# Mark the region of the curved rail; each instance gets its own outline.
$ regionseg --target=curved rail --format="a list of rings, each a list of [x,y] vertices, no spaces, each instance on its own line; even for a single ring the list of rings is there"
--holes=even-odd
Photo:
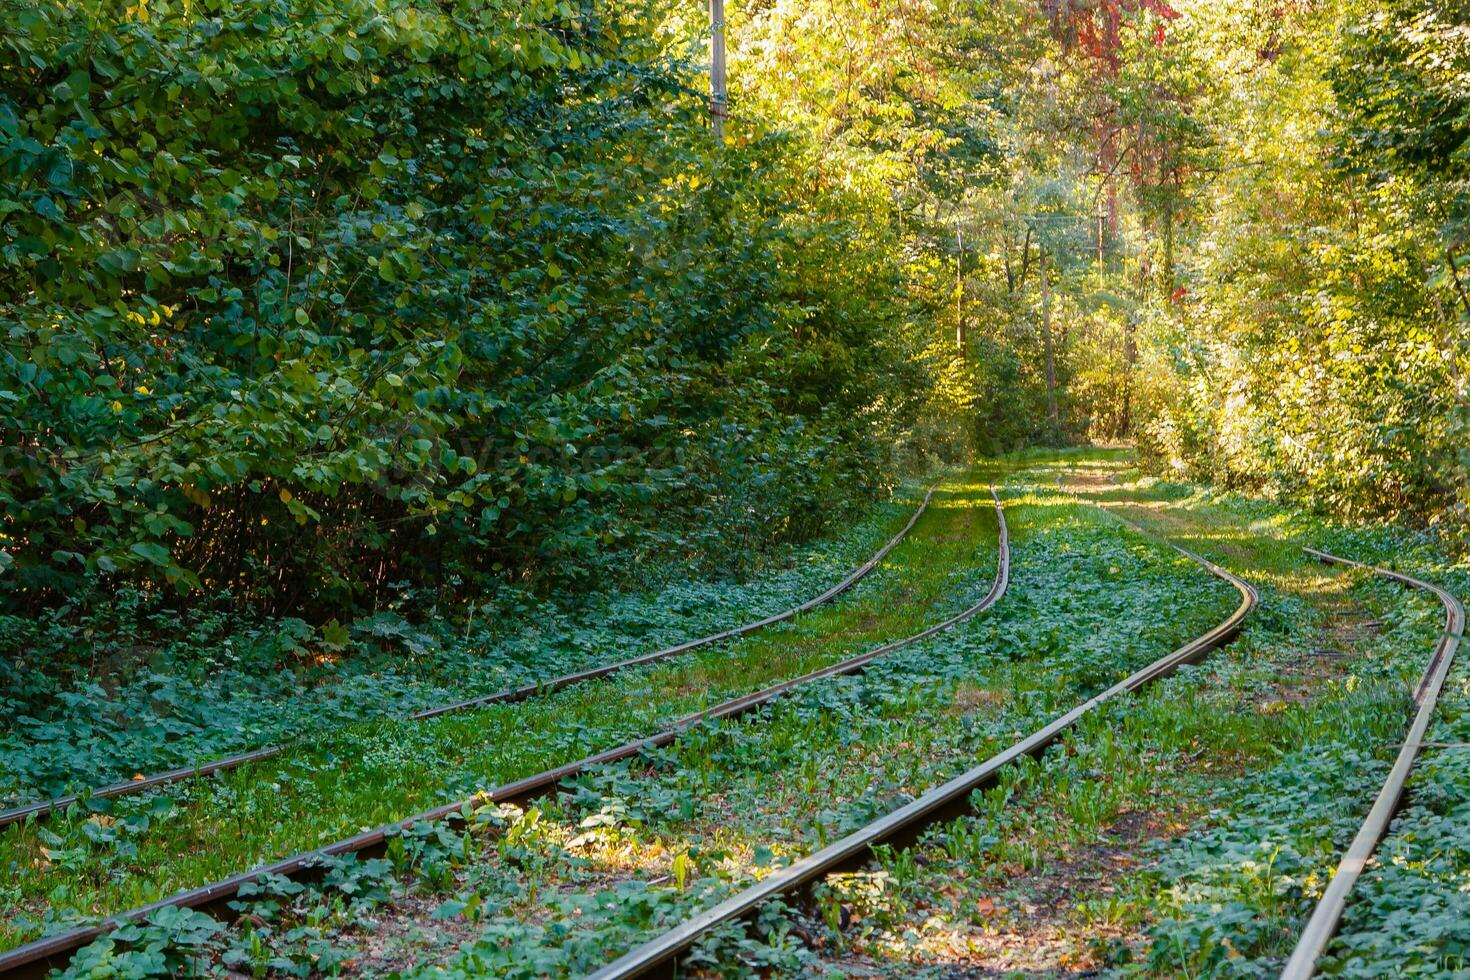
[[[75,928],[0,953],[0,976],[41,976],[108,931],[169,906],[222,911],[244,885],[266,876],[307,877],[316,872],[324,858],[351,853],[369,856],[381,854],[390,838],[423,822],[465,821],[474,807],[490,803],[523,803],[555,792],[563,780],[594,766],[619,761],[674,742],[694,726],[709,721],[742,715],[770,703],[794,689],[821,678],[859,673],[879,657],[958,625],[994,605],[1003,595],[1009,583],[1010,563],[1009,536],[1001,501],[992,487],[991,492],[998,521],[997,566],[995,579],[984,597],[960,613],[907,638],[887,643],[873,650],[684,717],[658,733],[480,793],[318,848],[166,898],[112,917],[93,926]]]
[[[1320,560],[1368,570],[1410,586],[1432,592],[1438,597],[1446,610],[1446,631],[1439,641],[1413,697],[1418,710],[1388,776],[1368,814],[1343,857],[1312,914],[1281,974],[1282,980],[1306,980],[1315,974],[1318,962],[1336,932],[1351,891],[1400,806],[1408,778],[1420,749],[1465,627],[1466,613],[1460,601],[1445,589],[1407,575],[1308,548],[1303,550]]]
[[[926,510],[935,489],[932,485],[907,523],[871,558],[841,581],[818,596],[799,605],[757,621],[632,658],[445,705],[419,711],[409,716],[409,720],[423,720],[458,711],[500,703],[509,703],[555,692],[586,681],[675,656],[702,647],[749,634],[771,625],[786,621],[832,600],[847,591],[874,570],[906,536]],[[205,763],[179,768],[137,779],[121,781],[90,790],[86,798],[113,798],[131,795],[191,778],[228,770],[274,757],[290,748],[292,742],[235,754]],[[72,794],[0,811],[0,829],[35,815],[41,820],[81,802],[82,794]]]
[[[1235,611],[1213,629],[1079,705],[979,765],[915,799],[911,803],[792,864],[625,955],[590,976],[588,980],[619,980],[636,977],[674,977],[679,956],[704,936],[725,924],[748,916],[773,897],[807,888],[831,873],[866,863],[873,846],[913,841],[925,827],[964,812],[972,793],[994,783],[1000,770],[1025,755],[1038,755],[1090,711],[1119,695],[1131,692],[1192,662],[1234,637],[1258,601],[1256,590],[1238,577],[1197,555],[1169,542],[1171,546],[1238,589],[1243,599]],[[1117,518],[1145,534],[1150,533],[1123,518]]]

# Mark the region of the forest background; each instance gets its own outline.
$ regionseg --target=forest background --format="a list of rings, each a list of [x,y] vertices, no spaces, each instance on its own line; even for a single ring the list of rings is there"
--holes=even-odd
[[[660,565],[737,575],[772,548],[823,532],[896,483],[935,465],[1035,444],[1132,441],[1152,472],[1279,496],[1342,517],[1433,525],[1461,549],[1470,525],[1470,294],[1463,265],[1470,236],[1470,50],[1462,3],[1343,0],[755,0],[729,3],[730,115],[721,141],[708,129],[706,9],[688,0],[82,0],[65,4],[6,1],[0,48],[0,602],[18,650],[82,608],[95,623],[213,613],[330,622],[329,644],[355,612],[393,607],[412,619],[453,595],[582,587]]]

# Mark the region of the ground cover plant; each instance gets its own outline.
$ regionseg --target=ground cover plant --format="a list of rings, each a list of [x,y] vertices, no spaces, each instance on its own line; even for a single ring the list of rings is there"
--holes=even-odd
[[[720,723],[637,761],[581,777],[572,795],[533,810],[481,807],[463,834],[419,826],[379,862],[335,861],[322,887],[268,881],[241,898],[246,917],[229,929],[193,916],[164,917],[93,946],[74,969],[232,969],[268,973],[513,970],[575,975],[733,890],[753,872],[854,828],[1052,715],[1126,665],[1082,655],[1061,674],[1038,671],[1028,651],[1070,646],[1077,635],[1142,644],[1136,628],[1186,573],[1181,565],[1136,593],[1119,590],[1138,560],[1103,550],[1129,535],[1074,498],[1110,507],[1252,577],[1265,604],[1237,644],[1138,698],[1109,707],[1037,763],[1017,767],[1001,788],[976,801],[976,816],[939,827],[914,851],[885,853],[872,871],[827,882],[813,907],[768,907],[752,929],[729,929],[695,953],[699,968],[740,975],[752,970],[904,973],[955,963],[1006,969],[1097,968],[1149,975],[1266,975],[1279,965],[1379,782],[1407,718],[1407,682],[1418,675],[1441,622],[1438,604],[1378,578],[1302,560],[1302,540],[1368,558],[1429,555],[1433,539],[1335,526],[1258,501],[1140,478],[1120,453],[1027,460],[1033,471],[1007,492],[1018,565],[1009,600],[986,618],[854,678],[822,683],[765,711],[765,719]],[[1132,603],[1078,630],[1033,600],[1038,581],[1065,594]],[[126,851],[129,829],[104,815],[89,835]],[[1399,918],[1436,936],[1435,916],[1368,899],[1365,909],[1400,909]],[[1392,949],[1379,926],[1359,968],[1368,975]],[[1063,532],[1027,515],[1073,515]],[[1443,967],[1445,954],[1425,952],[1427,973]],[[1216,590],[1215,619],[1233,602]]]
[[[1467,931],[1465,880],[1470,868],[1465,825],[1470,818],[1470,774],[1464,749],[1470,738],[1467,710],[1470,706],[1470,666],[1459,657],[1438,702],[1436,717],[1426,736],[1427,742],[1409,782],[1405,807],[1395,819],[1373,862],[1357,885],[1340,930],[1328,952],[1322,972],[1326,975],[1364,977],[1390,974],[1430,976],[1463,973],[1470,965],[1470,935]],[[1470,585],[1470,575],[1461,574],[1461,585]]]
[[[8,907],[2,935],[9,946],[82,915],[116,912],[290,853],[551,767],[655,731],[675,718],[788,676],[795,676],[920,629],[974,602],[993,578],[996,529],[992,499],[976,471],[946,481],[907,540],[890,554],[888,563],[837,603],[765,632],[527,702],[498,705],[421,722],[366,721],[264,763],[183,785],[175,792],[94,804],[58,820],[16,827],[0,838],[0,861],[14,869],[15,904]],[[125,836],[97,839],[97,826],[127,827]]]
[[[858,906],[857,924],[837,933],[829,959],[838,968],[876,967],[891,972],[960,963],[988,970],[1049,973],[1110,967],[1115,973],[1151,976],[1274,975],[1303,920],[1302,890],[1322,861],[1336,857],[1331,833],[1317,851],[1297,852],[1283,828],[1306,822],[1354,827],[1342,799],[1376,791],[1383,764],[1357,771],[1323,750],[1347,737],[1353,744],[1386,745],[1401,728],[1403,652],[1427,632],[1412,616],[1396,634],[1373,637],[1374,658],[1360,661],[1348,684],[1300,652],[1298,630],[1259,631],[1254,638],[1092,717],[1038,763],[1023,764],[978,804],[976,816],[934,830],[915,853],[887,855],[872,875],[859,875],[842,885]],[[1396,596],[1344,583],[1360,613],[1367,604],[1393,610]],[[873,877],[900,884],[874,895]]]
[[[1299,653],[1325,653],[1335,679],[1322,694],[1320,709],[1310,702],[1294,707],[1305,729],[1280,747],[1281,759],[1246,781],[1219,789],[1209,827],[1165,852],[1153,874],[1166,885],[1142,905],[1150,919],[1147,965],[1193,975],[1267,975],[1279,969],[1344,849],[1369,808],[1406,729],[1412,706],[1408,698],[1443,628],[1443,611],[1435,599],[1394,586],[1364,613],[1356,613],[1358,628],[1381,629],[1384,621],[1396,626],[1379,638],[1380,653],[1371,658],[1333,657],[1344,633],[1329,634],[1327,647],[1300,640]],[[1466,587],[1465,575],[1446,569],[1422,539],[1384,529],[1341,531],[1298,514],[1276,518],[1288,541],[1309,530],[1323,548],[1389,564],[1401,564],[1454,590]],[[1223,497],[1215,506],[1228,521],[1260,516],[1261,507]],[[1379,941],[1405,952],[1409,948],[1381,934]],[[1384,584],[1366,581],[1360,588],[1384,592]],[[1368,701],[1345,711],[1355,697]]]
[[[97,671],[85,682],[67,684],[65,676],[29,671],[24,664],[0,666],[8,685],[0,701],[0,808],[267,745],[285,738],[307,739],[368,718],[398,716],[619,659],[760,618],[815,596],[862,562],[904,523],[922,499],[922,488],[910,484],[840,536],[782,550],[745,580],[675,578],[642,591],[618,590],[557,599],[518,591],[482,603],[463,620],[437,617],[418,627],[393,607],[342,625],[338,644],[299,619],[239,633],[228,617],[198,622],[186,636],[147,653],[147,662]],[[93,634],[121,660],[137,659],[147,632],[118,632],[99,622]],[[74,643],[76,632],[62,621],[49,630],[32,623],[27,638],[45,656],[48,645]]]
[[[985,754],[1068,705],[1081,691],[1094,690],[1221,619],[1239,597],[1172,551],[1134,535],[1092,510],[1023,486],[1007,492],[1016,549],[1015,591],[987,617],[883,660],[862,677],[820,683],[767,709],[765,717],[712,725],[641,761],[584,776],[564,801],[524,813],[484,808],[481,829],[453,839],[456,856],[427,876],[415,871],[397,905],[373,913],[374,898],[351,912],[318,892],[268,898],[285,917],[262,930],[220,941],[242,948],[259,941],[261,957],[296,956],[306,969],[311,956],[285,939],[299,916],[316,917],[317,938],[336,933],[346,946],[330,960],[371,971],[410,958],[419,942],[444,947],[444,929],[454,940],[475,937],[446,967],[473,975],[507,970],[579,972],[652,929],[734,887],[762,864],[785,859],[872,818],[977,755]],[[760,939],[705,952],[748,965],[770,956],[789,966],[806,955]],[[411,857],[378,867],[380,887],[399,894]],[[414,910],[445,926],[423,931],[401,925]],[[1053,590],[1064,600],[1054,609],[1044,601]],[[355,940],[354,918],[367,933]],[[391,939],[387,949],[369,935]]]
[[[1266,975],[1279,965],[1357,818],[1341,801],[1356,798],[1365,810],[1405,723],[1407,682],[1421,670],[1441,618],[1437,603],[1361,573],[1345,573],[1301,560],[1295,534],[1395,547],[1393,534],[1337,530],[1265,504],[1150,483],[1116,492],[1085,478],[1080,485],[1144,504],[1124,512],[1162,527],[1222,560],[1255,569],[1283,614],[1265,616],[1237,647],[1135,701],[1115,705],[979,806],[980,818],[938,830],[935,850],[886,855],[875,873],[832,882],[815,917],[768,908],[754,933],[732,932],[705,949],[699,962],[712,972],[870,971],[907,975],[930,966],[1067,969],[1103,964],[1148,975]],[[536,906],[529,932],[501,929],[449,968],[469,971],[525,957],[528,938],[557,948],[535,961],[554,972],[611,952],[593,941],[570,959],[561,950],[564,916],[616,937],[645,935],[659,902],[629,880],[627,865],[650,865],[674,880],[678,848],[641,848],[619,836],[612,846],[614,868],[597,867],[595,896],[563,888]],[[805,783],[782,802],[800,811],[802,799],[827,798],[818,785]],[[424,942],[443,941],[443,930],[408,930]],[[633,820],[655,821],[656,806],[635,811]],[[1037,908],[1057,912],[1038,930]]]
[[[1247,576],[1262,590],[1262,608],[1233,645],[1137,698],[1110,706],[1035,765],[1017,769],[1011,783],[987,796],[976,817],[936,829],[916,854],[891,855],[878,874],[907,873],[908,887],[879,905],[878,923],[841,932],[831,968],[898,972],[958,963],[989,970],[1054,971],[1107,968],[1118,974],[1157,976],[1275,976],[1327,879],[1381,783],[1410,716],[1408,693],[1426,663],[1444,621],[1438,601],[1372,576],[1319,566],[1299,553],[1303,542],[1384,560],[1406,554],[1433,561],[1425,539],[1391,531],[1336,528],[1262,502],[1130,477],[1115,460],[1064,476],[1070,485]],[[1364,975],[1389,973],[1387,951],[1414,949],[1377,924],[1363,936],[1376,955],[1360,963]],[[1383,902],[1431,934],[1452,936],[1400,894]]]

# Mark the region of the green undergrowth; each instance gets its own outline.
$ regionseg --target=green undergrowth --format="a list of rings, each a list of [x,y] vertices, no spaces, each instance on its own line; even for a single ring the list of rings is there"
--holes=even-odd
[[[754,716],[697,728],[666,749],[584,774],[560,797],[528,810],[487,805],[467,812],[468,826],[422,825],[397,837],[383,860],[333,860],[317,885],[270,880],[243,896],[232,926],[171,912],[98,943],[75,960],[73,972],[523,976],[583,974],[784,863],[893,809],[1224,617],[1239,596],[1154,540],[1141,538],[1077,499],[1099,503],[1244,575],[1261,589],[1262,603],[1234,644],[1140,694],[1105,705],[1041,758],[1009,768],[998,786],[974,797],[972,814],[933,828],[913,849],[883,850],[869,869],[828,879],[799,907],[772,902],[753,921],[724,929],[697,948],[686,965],[703,974],[942,976],[958,967],[1004,972],[1098,971],[1143,976],[1274,976],[1377,789],[1410,717],[1409,693],[1443,624],[1435,599],[1366,573],[1307,560],[1304,543],[1375,561],[1393,554],[1392,530],[1337,527],[1240,497],[1137,479],[1115,455],[1069,454],[1056,461],[1033,457],[1005,491],[1016,565],[1011,591],[988,615],[884,659],[862,676],[813,683]],[[1378,865],[1367,872],[1324,972],[1358,976],[1458,970],[1465,805],[1469,751],[1430,751]],[[1467,670],[1454,673],[1431,741],[1466,742]],[[527,742],[569,744],[607,729],[562,705],[558,724],[520,736]],[[1400,554],[1419,573],[1466,592],[1461,572],[1432,563],[1433,539],[1406,535]],[[426,742],[402,742],[392,758],[411,775],[462,766]],[[117,814],[86,821],[90,861],[131,839]],[[974,574],[950,577],[978,596],[994,566],[977,552]],[[238,831],[247,839],[266,804],[256,801]],[[853,600],[892,594],[869,583]],[[931,536],[913,549],[933,564]],[[168,806],[204,811],[186,798]]]
[[[914,849],[882,852],[872,869],[828,879],[814,907],[768,917],[752,934],[783,948],[813,974],[941,977],[960,966],[998,975],[1099,971],[1142,976],[1274,976],[1379,786],[1410,717],[1409,696],[1442,626],[1442,609],[1434,598],[1369,574],[1310,562],[1299,546],[1314,543],[1350,555],[1367,540],[1387,549],[1387,531],[1335,528],[1238,498],[1175,487],[1116,485],[1117,461],[1075,456],[1055,472],[1083,493],[1243,574],[1261,589],[1262,604],[1234,644],[1136,697],[1119,700],[1088,719],[1039,761],[1023,761],[977,802],[975,814],[936,828]],[[1430,769],[1417,782],[1435,788],[1401,817],[1392,869],[1371,871],[1345,940],[1360,944],[1352,958],[1326,967],[1356,976],[1396,975],[1402,969],[1442,975],[1457,968],[1463,853],[1456,821],[1464,778]],[[1447,720],[1432,740],[1465,740]],[[1453,767],[1463,754],[1448,749],[1432,759]],[[728,969],[743,976],[756,962],[748,960]]]
[[[1435,559],[1434,537],[1386,528],[1344,527],[1248,498],[1133,478],[1111,466],[1100,469],[1111,480],[1088,493],[1245,575],[1261,588],[1263,608],[1221,664],[1248,657],[1234,671],[1267,687],[1235,706],[1258,729],[1257,750],[1237,759],[1241,746],[1252,744],[1224,714],[1216,713],[1222,731],[1206,740],[1202,760],[1231,759],[1224,778],[1207,780],[1178,797],[1190,819],[1143,836],[1156,855],[1139,869],[1111,879],[1107,898],[1078,904],[1082,921],[1068,924],[1093,937],[1116,939],[1096,955],[1122,971],[1167,976],[1275,976],[1348,843],[1371,804],[1411,717],[1410,694],[1443,627],[1443,609],[1433,597],[1363,572],[1318,564],[1300,551],[1308,545],[1349,557],[1403,567],[1459,590],[1466,584],[1464,575]],[[1383,975],[1387,960],[1370,957],[1367,975]],[[1214,684],[1229,704],[1230,678],[1222,675]],[[1379,937],[1379,952],[1402,946]],[[1433,919],[1412,911],[1411,919]]]
[[[667,749],[583,775],[564,796],[534,810],[481,807],[464,834],[426,826],[403,836],[383,862],[344,863],[324,888],[274,882],[248,899],[250,915],[225,932],[178,938],[179,925],[166,922],[99,944],[78,959],[76,969],[124,969],[150,946],[177,968],[193,956],[200,968],[246,972],[434,972],[445,976],[579,974],[749,881],[764,866],[778,865],[883,814],[1222,619],[1238,603],[1237,593],[1171,551],[1052,491],[1018,484],[1007,495],[1015,562],[1011,591],[991,613],[884,659],[862,676],[814,683],[754,716],[698,728]],[[813,955],[779,907],[761,913],[767,929],[729,929],[700,948],[696,961],[732,972],[796,969]]]
[[[1310,547],[1343,557],[1406,572],[1452,587],[1470,585],[1470,564],[1452,557],[1465,547],[1451,530],[1409,527],[1391,522],[1357,523],[1338,521],[1305,509],[1210,486],[1161,480],[1133,468],[1127,453],[1077,453],[1076,464],[1066,463],[1067,457],[1052,465],[1059,470],[1072,464],[1108,478],[1110,485],[1086,496],[1097,503],[1126,503],[1161,506],[1203,521],[1212,528],[1202,541],[1214,540],[1225,545],[1250,540],[1252,552],[1263,547],[1273,550],[1283,560],[1279,566],[1270,563],[1250,570],[1271,575],[1279,574],[1301,556],[1300,548]],[[1227,547],[1221,549],[1218,556],[1229,559],[1231,553]]]
[[[1341,926],[1321,966],[1323,975],[1355,977],[1464,975],[1470,968],[1470,896],[1465,889],[1470,877],[1470,690],[1470,662],[1462,645],[1425,740],[1431,744],[1423,750],[1409,781],[1405,805],[1354,890]]]
[[[994,575],[996,525],[990,495],[978,471],[948,481],[911,533],[882,566],[837,602],[760,633],[525,702],[502,704],[412,724],[383,718],[349,725],[273,760],[133,798],[98,802],[58,819],[13,829],[0,838],[0,866],[8,869],[0,944],[9,945],[62,928],[81,917],[121,911],[186,888],[477,792],[655,731],[679,716],[914,632],[976,600]],[[643,651],[642,647],[615,651],[619,657]]]
[[[1198,829],[1159,849],[1158,859],[1130,887],[1138,889],[1132,917],[1144,923],[1146,939],[1129,968],[1151,975],[1198,976],[1274,976],[1279,972],[1315,902],[1381,784],[1409,716],[1409,692],[1433,644],[1436,608],[1385,583],[1369,580],[1354,586],[1354,598],[1392,625],[1372,641],[1367,652],[1329,666],[1293,667],[1289,658],[1312,652],[1313,636],[1290,631],[1261,650],[1278,679],[1306,669],[1310,699],[1284,705],[1275,716],[1271,700],[1256,705],[1256,713],[1281,721],[1241,777],[1218,783],[1203,797],[1209,807]]]
[[[1155,838],[1171,837],[1193,822],[1207,823],[1225,813],[1221,791],[1236,785],[1242,773],[1272,764],[1286,745],[1382,729],[1398,706],[1397,691],[1380,684],[1335,682],[1325,686],[1329,704],[1317,710],[1290,705],[1278,696],[1291,669],[1264,649],[1258,637],[1179,672],[1136,696],[1117,700],[1090,716],[1038,760],[1028,759],[1007,770],[999,785],[985,792],[971,815],[933,829],[916,848],[906,852],[884,851],[873,870],[836,879],[828,886],[846,910],[846,926],[823,935],[824,957],[833,962],[860,962],[893,976],[955,960],[1006,970],[1091,970],[1109,962],[1153,976],[1194,975],[1169,959],[1174,947],[1164,942],[1141,955],[1125,941],[1159,905],[1158,891],[1179,882],[1179,909],[1193,925],[1220,911],[1197,904],[1213,898],[1190,890],[1201,864],[1243,860],[1242,886],[1273,887],[1287,860],[1272,868],[1273,844],[1260,824],[1226,823],[1199,848],[1180,847],[1170,861],[1150,864],[1104,887],[1095,886],[1160,850]],[[1299,807],[1312,787],[1278,780],[1280,813]],[[1382,677],[1393,665],[1375,660],[1365,672]]]
[[[672,566],[649,571],[655,586],[639,591],[608,591],[560,601],[513,590],[468,610],[413,610],[415,596],[407,590],[400,604],[341,627],[345,639],[293,619],[244,630],[225,614],[191,617],[183,626],[162,612],[149,612],[138,595],[125,593],[107,616],[66,609],[47,621],[2,619],[15,646],[30,646],[30,657],[68,663],[61,649],[84,640],[97,648],[85,680],[68,682],[63,673],[25,669],[23,660],[0,660],[0,808],[295,738],[309,737],[372,718],[401,715],[649,651],[776,613],[818,594],[860,564],[900,528],[922,499],[922,488],[909,485],[844,534],[779,553],[744,579],[671,580]]]

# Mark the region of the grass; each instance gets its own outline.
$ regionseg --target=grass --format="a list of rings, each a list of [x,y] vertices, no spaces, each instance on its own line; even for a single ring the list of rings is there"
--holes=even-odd
[[[990,498],[978,469],[948,482],[906,540],[875,573],[836,603],[754,636],[537,699],[414,723],[380,720],[352,725],[319,745],[302,747],[279,759],[187,784],[173,793],[121,800],[105,814],[82,814],[12,830],[0,840],[0,866],[9,867],[0,947],[8,947],[82,917],[114,913],[249,867],[535,772],[656,730],[671,719],[915,631],[983,593],[993,572],[995,527]]]
[[[1405,806],[1393,821],[1376,857],[1359,880],[1339,930],[1322,962],[1322,974],[1331,976],[1372,977],[1391,975],[1442,976],[1470,971],[1470,896],[1465,887],[1470,878],[1470,755],[1463,746],[1470,742],[1470,658],[1463,644],[1438,703],[1436,716],[1409,782]]]
[[[929,936],[915,943],[912,912],[859,945],[858,958],[880,965],[962,963],[1004,970],[1110,969],[1153,976],[1265,976],[1277,971],[1337,857],[1375,792],[1407,718],[1407,689],[1433,646],[1438,604],[1367,575],[1324,567],[1304,558],[1299,545],[1324,543],[1360,554],[1366,535],[1230,496],[1128,479],[1113,460],[1058,472],[1079,493],[1163,532],[1250,579],[1262,591],[1262,608],[1235,644],[1194,668],[1089,720],[1039,765],[1019,772],[1004,805],[936,832],[917,860],[932,873],[912,891],[922,898],[957,867],[972,869],[969,886],[928,911]]]
[[[1294,937],[1322,869],[1334,862],[1342,827],[1356,821],[1345,800],[1370,799],[1405,717],[1405,691],[1432,643],[1437,609],[1431,601],[1372,578],[1303,561],[1298,538],[1331,529],[1253,508],[1248,521],[1227,502],[1178,506],[1179,489],[1149,485],[1130,492],[1083,482],[1077,488],[1221,561],[1262,586],[1266,606],[1234,647],[1142,695],[1110,706],[1037,763],[1018,766],[973,817],[944,826],[917,850],[888,854],[874,870],[829,882],[814,917],[771,909],[756,929],[719,938],[694,958],[716,972],[744,974],[760,966],[907,975],[962,966],[1047,970],[1105,966],[1157,976],[1270,972]],[[584,928],[602,944],[564,940],[556,930],[561,889],[493,925],[447,964],[451,975],[502,964],[497,955],[551,947],[567,954],[558,972],[573,973],[624,946],[606,939],[634,933],[627,908],[662,908],[646,891],[575,914],[597,922]],[[1068,664],[1069,684],[1037,683],[1031,662],[967,687],[996,691],[1002,707],[970,694],[959,717],[988,719],[995,735],[1024,731],[1007,709],[1031,701],[1038,719],[1064,708],[1092,680],[1085,660]],[[779,774],[801,772],[768,806],[792,835],[814,803],[835,796],[826,766],[776,756],[750,779],[769,787]],[[943,726],[887,733],[943,757]],[[906,751],[898,751],[892,768],[922,786],[933,773]],[[888,771],[884,741],[853,769],[860,779]],[[856,806],[851,820],[813,833],[815,845],[883,809]],[[1113,639],[1144,616],[1136,610],[1101,635]],[[1034,621],[1023,635],[1045,648],[1046,627]],[[1345,627],[1372,619],[1387,627],[1354,635]],[[1347,648],[1340,659],[1313,656],[1324,643]],[[682,910],[711,900],[709,893],[692,900],[662,899]],[[1364,767],[1327,750],[1345,746],[1360,754]],[[1072,589],[1085,579],[1072,567],[1062,571]],[[749,833],[715,837],[730,850]],[[1295,535],[1276,533],[1292,519]],[[892,792],[919,789],[899,781]],[[1038,915],[1051,902],[1059,912]]]
[[[283,974],[575,975],[597,966],[763,873],[892,809],[1223,618],[1236,593],[1164,547],[1118,526],[1098,506],[1161,532],[1250,579],[1263,601],[1236,643],[1140,694],[1105,706],[1042,757],[1016,766],[962,818],[936,827],[912,849],[883,852],[873,867],[824,882],[810,907],[767,906],[755,922],[727,928],[696,949],[688,964],[696,973],[939,976],[955,970],[1074,971],[1190,977],[1273,975],[1380,783],[1408,717],[1408,687],[1422,669],[1442,620],[1436,601],[1372,576],[1306,561],[1303,543],[1380,563],[1394,556],[1463,591],[1464,573],[1433,565],[1432,539],[1381,529],[1338,527],[1258,501],[1138,478],[1119,453],[1029,454],[1005,490],[1016,564],[1011,592],[989,615],[885,659],[863,676],[818,682],[752,716],[700,727],[666,749],[581,775],[563,796],[531,810],[483,806],[465,834],[425,825],[401,836],[383,861],[338,863],[320,886],[269,881],[243,902],[247,916],[228,929],[184,915],[99,942],[76,961],[74,971],[135,969],[146,955],[167,968]],[[1411,969],[1427,974],[1459,968],[1470,753],[1446,750],[1431,756],[1385,850],[1388,862],[1366,875],[1328,972],[1383,976],[1407,947]],[[958,573],[963,556],[942,553],[950,532],[938,526],[911,541],[903,558],[967,595],[984,591],[994,555],[973,550],[969,576]],[[906,578],[871,582],[822,622],[828,633],[873,638],[884,601]],[[649,676],[620,695],[619,710],[649,711],[643,697],[683,698],[672,677],[685,675],[704,694],[733,676],[693,658],[665,681]],[[1453,676],[1435,741],[1470,741],[1470,670],[1463,661]],[[608,719],[558,703],[562,721],[520,736],[534,745],[595,739]],[[797,665],[784,633],[763,638],[753,663]],[[406,764],[443,744],[389,740]],[[462,766],[454,754],[429,765]]]
[[[466,975],[576,972],[631,944],[677,915],[736,888],[762,865],[808,850],[892,808],[1136,667],[1159,656],[1223,618],[1239,600],[1233,590],[1159,544],[1138,538],[1098,512],[1024,483],[1008,491],[1016,560],[1012,592],[991,614],[920,646],[893,654],[862,677],[817,683],[752,718],[705,726],[661,753],[582,776],[569,797],[526,813],[486,808],[483,830],[449,846],[438,841],[430,858],[408,843],[376,880],[393,902],[357,901],[331,888],[297,896],[267,895],[277,912],[232,932],[214,961],[235,956],[247,973],[276,956],[298,962],[311,955],[293,933],[307,917],[341,962],[370,973],[433,961]],[[802,955],[783,939],[725,935],[704,954],[778,966]],[[96,963],[118,954],[104,945],[89,954]],[[459,952],[444,946],[446,938],[462,940]],[[434,839],[432,827],[412,840]]]
[[[679,581],[667,582],[668,567],[654,565],[628,573],[654,583],[643,590],[584,590],[573,595],[534,597],[510,588],[444,613],[424,606],[439,599],[407,592],[372,615],[347,624],[351,640],[343,649],[328,645],[325,632],[295,619],[255,623],[208,610],[187,616],[151,609],[143,596],[123,592],[107,610],[64,609],[35,622],[0,618],[0,631],[9,640],[15,684],[0,682],[0,807],[38,800],[293,738],[311,738],[378,717],[404,717],[415,711],[607,662],[628,649],[644,652],[759,618],[811,598],[863,561],[907,519],[922,495],[910,486],[840,536],[767,555],[756,578],[691,580],[682,568]],[[90,662],[94,668],[84,682],[74,683],[57,664]],[[0,678],[8,658],[0,654]]]

